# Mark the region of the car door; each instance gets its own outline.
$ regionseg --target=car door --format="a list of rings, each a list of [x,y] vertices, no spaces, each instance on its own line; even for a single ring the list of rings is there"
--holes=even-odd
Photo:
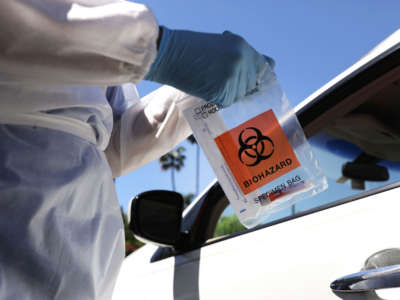
[[[388,183],[379,188],[360,192],[346,198],[327,204],[318,205],[326,200],[323,195],[313,203],[299,203],[294,214],[289,210],[277,217],[277,220],[252,231],[245,231],[239,234],[213,241],[208,245],[201,248],[199,267],[199,298],[204,299],[338,299],[331,291],[330,285],[335,279],[360,271],[369,257],[378,252],[387,249],[400,248],[400,239],[396,229],[400,224],[399,212],[400,206],[399,172],[397,171],[392,183]],[[303,208],[317,204],[316,208]]]
[[[338,295],[347,299],[378,299],[375,293],[351,292],[343,294],[333,294],[331,283],[337,279],[372,267],[377,268],[400,264],[400,236],[396,233],[400,225],[400,101],[400,30],[383,44],[307,99],[297,109],[297,114],[314,151],[328,180],[329,187],[326,191],[285,210],[272,214],[263,224],[250,230],[239,226],[218,183],[212,184],[200,198],[187,210],[183,220],[183,230],[187,232],[191,239],[190,247],[181,252],[147,246],[124,263],[123,272],[116,289],[122,289],[130,284],[137,288],[136,299],[339,299]],[[392,296],[400,295],[400,290],[391,288]],[[121,297],[113,299],[133,299],[120,292]]]

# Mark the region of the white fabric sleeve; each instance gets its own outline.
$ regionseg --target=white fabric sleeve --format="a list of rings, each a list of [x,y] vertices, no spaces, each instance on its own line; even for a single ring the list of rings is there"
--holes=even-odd
[[[141,99],[124,112],[119,122],[115,123],[109,146],[106,150],[106,154],[113,173],[114,178],[121,176],[140,167],[149,162],[160,157],[172,149],[190,135],[192,132],[181,111],[178,107],[177,102],[193,102],[193,105],[201,99],[188,95],[176,89],[169,86],[163,86]]]
[[[156,55],[157,49],[156,42],[158,35],[158,25],[151,11],[143,5],[121,0],[8,0],[0,2],[0,82],[17,82],[50,83],[66,85],[76,84],[81,85],[117,85],[128,82],[139,82],[147,72]]]

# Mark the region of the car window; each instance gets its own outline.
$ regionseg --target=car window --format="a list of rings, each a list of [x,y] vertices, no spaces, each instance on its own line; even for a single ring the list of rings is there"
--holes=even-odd
[[[364,149],[370,150],[368,155],[361,148],[346,140],[325,132],[321,132],[308,140],[328,180],[328,189],[321,193],[315,196],[299,202],[293,206],[273,214],[266,218],[263,224],[267,224],[303,212],[327,205],[348,197],[355,196],[361,193],[385,186],[391,183],[400,182],[400,153],[396,149],[394,144],[378,143],[371,146],[363,146]],[[229,205],[221,215],[213,236],[218,237],[224,236],[246,230],[240,224],[234,213],[233,208]],[[342,168],[349,162],[350,170]],[[352,179],[343,175],[343,170],[347,176],[355,177]],[[388,159],[381,159],[385,157]]]
[[[218,221],[214,234],[213,238],[225,237],[226,236],[230,234],[245,231],[246,229],[240,222],[236,215],[235,213],[234,215],[231,205],[229,205],[224,211]]]

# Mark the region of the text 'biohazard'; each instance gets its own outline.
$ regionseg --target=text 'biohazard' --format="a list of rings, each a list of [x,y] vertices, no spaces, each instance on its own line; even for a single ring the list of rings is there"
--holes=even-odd
[[[300,164],[286,136],[272,110],[267,111],[230,130],[215,138],[215,142],[229,167],[237,183],[245,195],[291,171],[300,166]]]

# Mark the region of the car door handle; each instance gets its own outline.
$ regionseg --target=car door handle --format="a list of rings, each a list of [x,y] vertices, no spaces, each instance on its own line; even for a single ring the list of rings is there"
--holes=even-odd
[[[394,265],[379,268],[366,270],[343,277],[332,282],[330,286],[333,292],[339,297],[347,300],[362,299],[364,300],[381,299],[376,295],[375,290],[379,289],[400,287],[400,264]]]

